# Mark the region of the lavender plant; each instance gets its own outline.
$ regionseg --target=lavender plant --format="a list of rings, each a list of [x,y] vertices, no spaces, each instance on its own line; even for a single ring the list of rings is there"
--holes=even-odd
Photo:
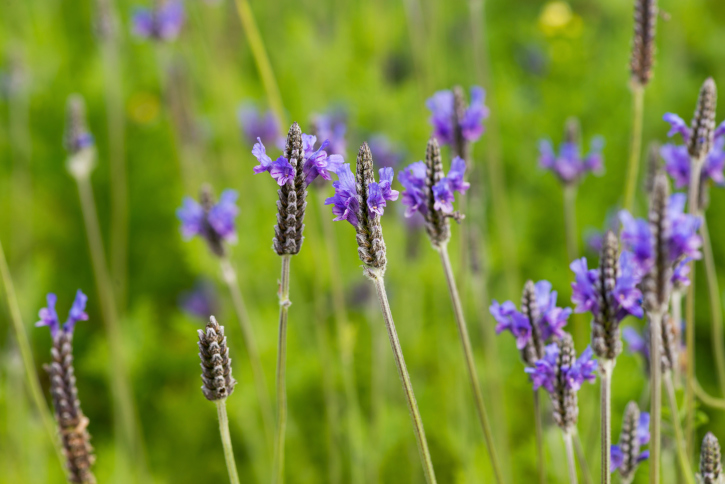
[[[47,306],[39,311],[40,320],[35,326],[45,326],[49,328],[53,344],[51,351],[52,362],[44,367],[50,378],[50,389],[58,428],[66,460],[68,482],[86,484],[96,484],[96,479],[91,468],[95,460],[88,431],[89,419],[83,414],[78,397],[72,351],[73,333],[77,322],[88,320],[88,316],[85,312],[87,296],[78,290],[66,322],[61,325],[55,307],[57,296],[51,292],[47,296]]]
[[[581,154],[581,136],[579,123],[574,117],[566,122],[564,140],[557,155],[550,140],[540,140],[539,145],[539,161],[540,167],[553,173],[559,180],[563,187],[564,201],[564,216],[566,235],[566,243],[568,260],[578,259],[578,247],[576,231],[576,210],[575,212],[577,186],[585,176],[591,173],[598,175],[603,172],[603,160],[602,151],[604,144],[603,138],[598,136],[592,139],[590,152],[586,155]]]
[[[183,27],[185,20],[185,14],[182,2],[177,0],[154,0],[153,7],[135,7],[132,17],[132,33],[137,36],[144,39],[150,39],[158,41],[172,41],[177,38]]]
[[[649,450],[642,451],[641,447],[649,443],[650,439],[650,413],[640,411],[636,403],[631,400],[626,407],[622,424],[619,443],[611,446],[612,472],[619,471],[622,484],[629,484],[633,479],[638,466],[643,461],[649,458]]]
[[[278,292],[280,309],[277,372],[277,431],[275,451],[275,482],[282,484],[284,480],[284,445],[287,413],[285,376],[286,372],[286,336],[288,316],[288,309],[291,304],[289,297],[290,269],[291,257],[299,253],[304,239],[303,234],[307,192],[307,187],[319,176],[326,180],[332,179],[330,173],[342,165],[343,159],[340,155],[328,155],[325,149],[329,144],[329,140],[325,141],[315,150],[316,136],[303,134],[296,122],[291,125],[287,138],[284,153],[274,161],[266,154],[266,149],[260,138],[255,145],[252,152],[260,164],[253,169],[255,174],[268,172],[279,186],[277,207],[278,211],[273,248],[280,257],[282,266]]]
[[[571,313],[571,309],[557,307],[557,292],[552,290],[552,286],[550,282],[543,280],[535,283],[529,279],[524,286],[520,313],[512,301],[506,301],[501,305],[494,299],[489,311],[497,322],[496,332],[510,331],[515,338],[517,348],[520,352],[522,361],[527,368],[535,368],[536,362],[545,357],[545,346],[548,340],[562,338],[565,334],[563,330]],[[539,404],[538,386],[534,391],[534,410],[540,480],[545,483],[546,478],[544,464],[543,437]]]
[[[620,321],[629,314],[639,318],[643,316],[641,301],[642,294],[638,286],[642,277],[633,261],[634,255],[628,251],[622,251],[618,258],[619,242],[615,234],[609,230],[605,236],[598,269],[588,270],[586,258],[582,258],[571,263],[570,267],[575,274],[576,279],[572,286],[572,300],[576,305],[574,312],[579,313],[588,312],[592,313],[592,345],[594,352],[600,359],[599,367],[601,388],[601,399],[600,404],[602,449],[601,482],[607,484],[611,482],[610,469],[610,454],[607,450],[611,445],[611,380],[616,358],[622,351]]]
[[[656,22],[658,15],[657,0],[634,0],[634,31],[631,54],[630,67],[631,76],[630,82],[633,98],[633,119],[631,145],[624,199],[624,208],[631,211],[634,202],[642,145],[642,131],[644,104],[644,91],[652,76],[652,68],[654,61]]]
[[[114,404],[114,417],[117,427],[118,448],[130,459],[136,459],[140,464],[135,468],[142,472],[145,466],[142,450],[142,441],[123,350],[123,338],[119,325],[115,297],[107,267],[103,244],[90,177],[96,163],[96,154],[94,139],[87,127],[84,100],[78,95],[71,95],[67,103],[67,115],[64,142],[68,156],[66,167],[68,171],[75,180],[78,188],[94,274],[104,323],[109,345],[111,382]]]
[[[712,433],[708,432],[702,441],[700,457],[700,471],[699,476],[702,484],[721,484],[723,481],[721,457],[721,452],[718,440]]]
[[[593,382],[596,378],[596,371],[599,363],[592,358],[593,352],[589,346],[577,359],[572,336],[565,332],[556,342],[548,345],[544,349],[544,356],[535,362],[533,366],[525,368],[525,372],[530,375],[535,391],[542,387],[546,389],[550,396],[552,404],[554,420],[562,431],[566,447],[569,477],[572,484],[578,483],[572,438],[575,432],[579,412],[577,393],[584,381]]]
[[[275,115],[271,110],[262,113],[250,103],[246,103],[237,110],[237,118],[245,140],[250,144],[255,144],[258,139],[263,143],[269,145],[284,146],[285,139],[282,135],[279,121]]]
[[[363,273],[374,283],[399,375],[407,401],[417,440],[418,448],[427,484],[434,484],[436,480],[422,421],[418,408],[393,319],[385,288],[384,277],[387,264],[386,249],[380,220],[388,201],[398,200],[399,192],[391,188],[394,174],[393,168],[383,168],[379,171],[380,181],[374,181],[373,160],[368,144],[364,143],[359,150],[356,165],[356,175],[352,174],[348,163],[337,169],[338,180],[333,183],[336,194],[325,201],[331,206],[336,221],[346,220],[355,227],[358,246],[358,255],[363,264]]]
[[[406,213],[408,217],[418,212],[424,216],[426,231],[435,250],[439,253],[450,295],[455,318],[478,415],[496,479],[501,484],[503,480],[489,421],[482,396],[472,348],[459,295],[448,252],[448,244],[450,237],[449,217],[460,221],[462,214],[453,211],[453,203],[455,199],[455,192],[465,193],[470,186],[464,179],[466,164],[462,158],[458,157],[453,160],[449,173],[444,175],[440,151],[437,139],[431,136],[427,145],[425,162],[420,161],[409,166],[399,174],[399,178],[405,189],[402,201],[407,206]]]
[[[257,397],[268,442],[272,442],[273,428],[273,413],[265,380],[263,368],[254,332],[239,285],[237,274],[228,255],[227,245],[236,242],[237,238],[235,220],[239,211],[236,202],[239,194],[231,188],[223,191],[218,202],[215,199],[210,186],[204,184],[200,191],[200,203],[189,197],[185,197],[181,206],[176,213],[181,223],[180,229],[184,239],[189,240],[197,236],[205,240],[211,252],[219,261],[223,278],[230,292],[243,337],[246,351],[250,359]]]
[[[198,343],[202,372],[201,376],[203,384],[201,388],[206,399],[216,403],[220,430],[229,477],[232,484],[239,484],[239,478],[233,452],[226,409],[226,400],[233,392],[237,381],[232,377],[231,360],[223,326],[219,325],[213,315],[206,326],[205,331],[197,330],[199,340]]]

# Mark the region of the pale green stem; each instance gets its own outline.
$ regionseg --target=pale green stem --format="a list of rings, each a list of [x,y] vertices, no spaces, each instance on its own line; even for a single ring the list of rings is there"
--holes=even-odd
[[[216,401],[220,432],[223,446],[225,459],[230,481],[231,484],[240,484],[233,451],[226,408],[226,399],[225,398]]]
[[[650,322],[650,391],[651,395],[650,402],[650,432],[651,438],[649,446],[650,450],[650,484],[660,484],[661,435],[661,412],[662,388],[661,354],[662,344],[661,338],[662,330],[662,313],[653,312],[649,314]]]
[[[246,350],[249,358],[263,422],[267,446],[271,445],[273,440],[274,418],[272,405],[270,401],[262,364],[254,332],[239,285],[237,275],[228,257],[224,256],[220,260],[221,269],[223,278],[229,289],[240,326]]]
[[[566,253],[569,263],[579,258],[578,240],[576,230],[576,192],[577,186],[572,183],[564,185],[564,229],[566,232]]]
[[[563,436],[565,445],[567,460],[567,466],[569,478],[571,484],[578,484],[574,452],[573,447],[572,434],[568,431],[564,431]]]
[[[703,214],[700,232],[703,239],[704,262],[708,285],[711,315],[712,344],[715,357],[718,379],[721,393],[725,396],[725,341],[723,337],[723,325],[722,310],[720,304],[720,295],[713,252],[706,218]]]
[[[543,435],[540,404],[539,392],[537,388],[533,393],[535,424],[536,445],[537,449],[538,467],[539,479],[541,484],[546,484],[546,478],[544,454]]]
[[[671,305],[672,317],[675,323],[677,339],[679,341],[681,341],[682,314],[682,297],[683,295],[681,290],[673,290],[671,298]],[[673,362],[673,378],[677,388],[681,383],[681,365],[677,362]]]
[[[489,421],[481,391],[472,348],[461,303],[451,265],[446,243],[436,247],[440,255],[451,299],[458,331],[460,337],[466,365],[468,372],[477,412],[496,480],[500,484],[504,482],[494,443]]]
[[[642,133],[644,102],[644,87],[636,82],[632,84],[633,112],[632,136],[626,185],[624,203],[624,208],[631,212],[633,206],[637,184],[640,161],[640,157],[642,141]]]
[[[335,328],[340,355],[344,391],[348,407],[347,412],[347,434],[350,451],[351,476],[353,484],[363,484],[365,478],[363,470],[365,466],[365,453],[363,447],[364,442],[360,435],[360,429],[362,420],[357,391],[354,368],[354,341],[348,318],[342,279],[340,275],[338,246],[331,220],[324,205],[325,193],[319,189],[317,200],[322,222],[323,233],[325,240],[325,250],[330,268],[332,299],[334,312]]]
[[[270,62],[252,12],[247,0],[235,0],[238,14],[248,41],[268,99],[271,108],[275,113],[281,125],[286,126],[287,122],[283,107],[280,91]]]
[[[587,462],[586,457],[579,434],[578,429],[575,427],[572,431],[572,435],[576,453],[577,458],[585,484],[592,484],[591,474]]]
[[[609,484],[611,481],[611,457],[610,453],[611,443],[611,382],[614,365],[614,360],[600,359],[600,377],[601,391],[600,395],[601,429],[601,484]]]
[[[436,484],[436,478],[422,421],[415,397],[410,377],[408,373],[387,297],[383,276],[379,272],[368,269],[376,289],[377,296],[384,319],[399,376],[402,384],[415,433],[420,457],[427,484]]]
[[[107,342],[109,346],[111,382],[114,404],[116,438],[120,440],[120,448],[125,450],[129,458],[139,462],[138,468],[143,472],[145,461],[139,423],[136,414],[123,349],[122,333],[118,321],[113,291],[105,260],[103,245],[92,188],[88,175],[75,176],[77,183],[90,251],[91,258],[99,299],[107,334]]]
[[[707,406],[720,409],[725,411],[725,399],[721,399],[710,395],[703,389],[695,377],[695,393],[700,400]]]
[[[274,483],[279,484],[284,484],[285,437],[287,414],[286,377],[286,357],[287,335],[288,310],[291,303],[289,299],[290,271],[291,255],[286,254],[281,256],[281,276],[279,284],[279,303],[280,307],[279,326],[278,352],[276,376],[277,392],[277,430],[275,450],[275,466]]]
[[[692,469],[690,465],[684,439],[675,392],[674,386],[671,373],[667,372],[663,379],[667,393],[670,407],[670,412],[672,416],[672,421],[675,432],[676,450],[681,470],[687,484],[695,484]]]
[[[11,320],[16,337],[22,360],[29,392],[50,440],[55,450],[60,463],[65,473],[65,458],[51,412],[46,402],[39,382],[30,344],[23,322],[14,286],[2,244],[0,242],[0,270]]]
[[[693,260],[690,265],[691,270],[689,275],[690,283],[687,294],[686,305],[686,353],[687,357],[685,402],[686,416],[686,430],[685,435],[688,451],[688,455],[694,452],[695,404],[694,384],[695,372],[695,286],[696,279],[695,274],[696,265]],[[699,215],[698,205],[699,197],[699,183],[703,160],[691,159],[691,169],[688,193],[688,213],[695,216]]]
[[[125,157],[125,117],[121,82],[122,76],[117,41],[116,37],[102,42],[102,53],[104,72],[109,144],[109,155],[111,178],[111,248],[111,273],[114,279],[117,300],[121,308],[125,308],[127,289],[128,240],[128,198],[127,175]]]

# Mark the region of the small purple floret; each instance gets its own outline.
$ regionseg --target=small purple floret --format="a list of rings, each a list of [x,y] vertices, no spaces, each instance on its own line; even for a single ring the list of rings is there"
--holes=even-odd
[[[562,183],[569,184],[575,183],[581,180],[586,174],[591,173],[598,175],[603,172],[603,160],[602,151],[604,144],[603,138],[599,137],[594,137],[591,142],[590,153],[582,158],[580,148],[577,144],[570,142],[564,142],[561,144],[559,154],[555,153],[552,143],[547,140],[540,141],[539,146],[540,155],[539,160],[540,167],[550,171],[556,175]]]
[[[152,39],[162,41],[171,41],[177,38],[184,24],[185,18],[183,3],[177,0],[170,0],[163,3],[156,9],[139,7],[135,9],[132,18],[132,33],[136,36],[146,39]]]
[[[442,144],[453,144],[455,132],[454,119],[454,93],[448,89],[437,92],[426,101],[426,106],[431,112],[430,122],[434,129],[434,135]],[[484,105],[485,95],[485,90],[478,86],[472,86],[470,94],[470,103],[459,122],[459,126],[464,138],[471,143],[478,140],[484,131],[483,121],[489,116],[489,109]]]
[[[88,316],[85,311],[87,300],[87,296],[79,289],[76,294],[75,298],[66,321],[61,327],[55,307],[57,300],[57,296],[53,293],[48,293],[46,297],[48,307],[42,308],[39,312],[40,321],[35,324],[36,327],[48,326],[50,330],[52,339],[55,339],[60,330],[68,334],[72,334],[77,322],[88,320]]]

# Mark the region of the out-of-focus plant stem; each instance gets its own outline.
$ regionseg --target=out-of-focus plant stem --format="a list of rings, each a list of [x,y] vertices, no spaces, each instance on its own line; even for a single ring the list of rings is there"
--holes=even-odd
[[[228,257],[223,257],[220,261],[222,276],[229,289],[242,334],[246,350],[249,358],[263,422],[268,450],[273,440],[274,419],[272,405],[270,401],[262,364],[252,326],[240,288],[237,275]]]
[[[563,434],[565,445],[567,461],[567,466],[569,478],[571,484],[578,484],[578,480],[577,476],[575,459],[573,447],[572,433],[566,430]]]
[[[240,482],[236,466],[232,445],[226,408],[226,398],[216,401],[217,410],[221,437],[223,445],[225,460],[231,484],[240,484]]]
[[[543,434],[541,416],[540,401],[538,389],[533,392],[536,440],[539,479],[541,484],[545,484],[546,480],[545,463],[544,457]]]
[[[280,91],[262,39],[249,4],[247,0],[235,0],[238,14],[244,31],[251,50],[265,90],[270,107],[274,112],[282,126],[287,126],[288,124],[284,110]]]
[[[274,484],[284,484],[285,439],[287,412],[286,381],[286,357],[287,335],[288,309],[291,304],[289,297],[291,255],[286,254],[281,256],[281,275],[279,285],[279,304],[280,305],[278,351],[276,376],[277,396],[277,431],[275,449],[275,465]]]
[[[578,429],[574,428],[572,432],[572,436],[576,454],[579,465],[581,472],[585,484],[592,484],[592,480],[585,453],[579,434]]]
[[[44,427],[53,446],[60,463],[65,473],[65,458],[56,429],[52,415],[43,395],[32,354],[31,348],[22,318],[12,278],[1,241],[0,244],[0,268],[6,299],[10,313],[10,317],[23,363],[29,393],[38,412]]]
[[[579,257],[578,252],[578,239],[576,225],[576,200],[577,186],[574,184],[567,184],[563,187],[564,199],[564,209],[565,231],[567,254],[569,263],[575,260]]]
[[[696,484],[689,461],[686,449],[675,392],[674,385],[671,372],[667,372],[663,377],[664,386],[665,386],[668,398],[673,427],[675,432],[676,450],[682,474],[687,484]]]
[[[631,212],[633,207],[639,169],[642,140],[642,133],[644,102],[644,86],[636,82],[632,83],[632,100],[633,104],[632,117],[632,134],[630,152],[624,200],[624,208]]]
[[[696,377],[695,381],[694,386],[695,393],[700,400],[706,405],[710,407],[725,410],[725,399],[721,399],[708,394],[701,386]]]
[[[654,363],[650,363],[650,437],[650,484],[660,484],[661,437],[661,418],[662,382],[661,357],[662,339],[661,341],[662,328],[662,314],[658,312],[654,311],[649,314],[650,324],[650,361]]]
[[[712,344],[715,357],[718,379],[721,394],[725,395],[725,341],[723,338],[723,324],[722,311],[720,303],[720,294],[717,277],[715,264],[709,231],[706,217],[703,215],[700,229],[700,233],[703,239],[704,262],[709,293],[711,316]]]
[[[601,390],[600,397],[601,427],[601,484],[609,484],[611,481],[611,457],[610,453],[611,443],[611,382],[615,361],[611,360],[602,359],[599,361]]]

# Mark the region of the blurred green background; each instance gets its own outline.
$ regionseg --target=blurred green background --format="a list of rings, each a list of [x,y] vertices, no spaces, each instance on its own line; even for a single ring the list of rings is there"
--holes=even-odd
[[[559,143],[567,116],[580,118],[586,145],[597,134],[605,136],[605,176],[587,178],[581,185],[576,207],[578,229],[603,228],[606,215],[622,200],[631,121],[628,63],[633,11],[632,0],[531,1],[337,0],[265,0],[250,3],[280,89],[286,116],[308,130],[311,115],[340,105],[348,114],[348,162],[370,133],[382,133],[405,148],[404,164],[422,159],[430,130],[424,100],[437,90],[457,85],[484,85],[492,114],[473,154],[483,197],[478,224],[486,288],[466,276],[462,290],[485,395],[509,482],[534,482],[536,469],[531,390],[510,335],[490,340],[489,298],[518,300],[525,279],[549,279],[567,304],[572,280],[565,251],[561,188],[554,177],[537,169],[537,140],[546,136]],[[124,345],[143,431],[147,467],[154,483],[224,482],[227,478],[213,405],[201,396],[195,331],[205,323],[179,310],[178,298],[201,278],[210,281],[218,296],[217,319],[226,327],[238,385],[228,403],[235,453],[243,482],[268,482],[270,474],[252,379],[236,316],[217,264],[202,240],[182,241],[175,212],[185,194],[196,195],[201,182],[240,191],[239,243],[230,250],[255,329],[272,397],[276,356],[278,256],[271,250],[277,186],[267,176],[253,177],[254,160],[237,124],[236,109],[245,100],[267,110],[268,100],[233,1],[186,0],[187,21],[178,41],[159,45],[130,36],[132,1],[118,0],[112,4],[119,20],[120,82],[122,86],[129,196],[128,294],[119,304]],[[98,482],[114,482],[115,461],[108,351],[76,187],[66,170],[62,141],[66,97],[73,92],[84,95],[99,161],[92,178],[107,254],[110,246],[110,176],[106,92],[109,78],[94,29],[96,3],[28,0],[3,2],[0,11],[0,69],[4,87],[0,105],[0,230],[46,397],[49,383],[40,366],[50,358],[48,330],[32,328],[48,291],[59,294],[59,314],[64,317],[77,287],[88,293],[90,321],[79,323],[74,348],[79,393],[97,454]],[[288,366],[287,483],[351,482],[350,441],[364,449],[364,482],[423,483],[415,442],[379,311],[360,269],[352,227],[334,223],[340,267],[331,267],[321,216],[332,218],[313,195],[309,200],[304,247],[292,263]],[[386,285],[441,484],[492,482],[492,474],[475,413],[440,263],[422,232],[408,229],[399,202],[390,205],[383,220],[389,262]],[[725,84],[725,3],[718,0],[664,1],[658,26],[655,76],[645,95],[644,141],[665,140],[664,112],[673,111],[690,120],[700,84],[708,75]],[[28,395],[5,297],[0,312],[0,483],[62,483],[62,473]],[[623,353],[614,372],[613,435],[616,442],[626,402],[643,398],[646,378],[640,359]],[[711,349],[709,306],[701,269],[697,281],[697,374],[707,391],[718,396]],[[586,385],[580,393],[580,429],[592,475],[598,476],[598,386]],[[341,380],[339,340],[353,348],[355,389],[364,422],[352,440],[343,421],[349,408]],[[544,396],[549,482],[566,482],[564,447]],[[725,214],[725,194],[714,188],[708,213],[716,263],[725,266],[725,231],[716,221]],[[340,272],[350,320],[344,335],[336,335],[331,294],[332,270]],[[669,412],[665,410],[663,480],[677,482]],[[698,441],[707,429],[725,438],[723,413],[703,406],[699,413]],[[459,230],[454,228],[451,252],[459,275]],[[192,165],[195,178],[182,182],[181,163]],[[586,333],[587,319],[575,316],[570,323]],[[646,482],[646,462],[634,482]],[[644,213],[644,198],[640,191],[638,213]]]

